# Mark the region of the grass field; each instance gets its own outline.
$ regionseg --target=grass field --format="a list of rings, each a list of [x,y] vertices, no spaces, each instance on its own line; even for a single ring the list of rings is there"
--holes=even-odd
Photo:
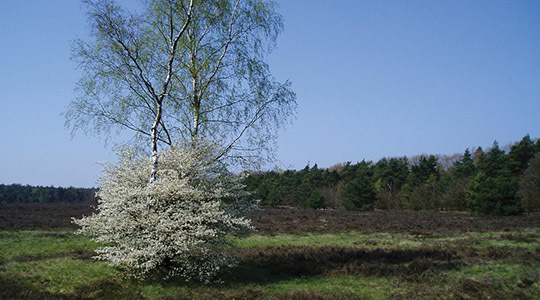
[[[68,205],[55,207],[64,209],[64,214],[57,212],[48,216],[51,222],[41,221],[39,226],[28,223],[20,228],[14,225],[15,209],[28,218],[45,218],[51,207],[28,206],[0,206],[0,295],[0,299],[540,299],[540,217],[473,217],[462,214],[428,213],[395,213],[389,212],[357,213],[292,210],[269,210],[258,212],[252,216],[253,222],[262,230],[248,236],[236,238],[237,247],[231,249],[238,257],[240,266],[221,275],[223,283],[206,285],[175,280],[149,280],[137,282],[122,278],[120,273],[103,262],[92,260],[93,251],[98,245],[86,238],[75,235],[68,222],[51,219],[80,214],[80,210],[70,212]]]

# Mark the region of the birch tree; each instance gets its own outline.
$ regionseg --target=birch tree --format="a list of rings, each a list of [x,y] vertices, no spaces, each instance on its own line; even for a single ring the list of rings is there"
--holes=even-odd
[[[276,129],[288,122],[296,109],[295,95],[289,82],[278,83],[271,75],[266,59],[283,27],[282,17],[276,12],[276,3],[258,0],[143,0],[139,9],[130,12],[111,0],[86,0],[91,35],[88,40],[79,39],[74,42],[72,54],[83,72],[76,89],[78,95],[65,112],[67,126],[74,131],[81,130],[110,138],[117,131],[130,130],[135,134],[132,143],[152,154],[153,167],[150,176],[150,182],[157,177],[159,148],[169,148],[175,143],[203,138],[220,141],[221,149],[215,159],[227,159],[243,165],[260,163],[273,158]]]
[[[112,0],[86,0],[91,33],[90,40],[75,40],[72,57],[81,65],[82,76],[77,86],[77,95],[65,114],[68,127],[109,137],[119,130],[131,130],[134,134],[133,144],[139,149],[121,153],[119,164],[107,165],[98,194],[98,213],[73,221],[81,226],[81,232],[105,244],[97,250],[97,257],[126,270],[127,275],[142,278],[155,271],[165,270],[167,275],[210,281],[222,268],[234,265],[234,259],[226,250],[229,236],[253,229],[245,213],[254,206],[244,189],[243,178],[230,172],[229,167],[231,163],[247,164],[256,163],[272,157],[276,129],[289,120],[295,109],[295,96],[289,82],[279,83],[273,79],[265,60],[282,28],[281,16],[275,12],[275,3],[259,0],[145,0],[134,12],[124,9]]]

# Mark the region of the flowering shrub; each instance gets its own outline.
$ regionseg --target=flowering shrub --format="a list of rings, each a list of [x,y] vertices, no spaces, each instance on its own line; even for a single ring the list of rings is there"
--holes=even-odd
[[[98,213],[73,221],[82,227],[78,233],[91,236],[104,245],[97,250],[98,259],[109,261],[111,265],[124,269],[128,275],[140,278],[155,270],[164,270],[168,276],[179,276],[208,282],[220,269],[234,265],[234,259],[225,253],[225,249],[229,244],[228,235],[254,229],[245,215],[254,206],[247,198],[248,193],[244,189],[241,176],[230,173],[224,163],[215,160],[217,148],[209,143],[199,142],[188,146],[176,146],[169,150],[160,153],[159,171],[154,181],[150,184],[149,176],[152,165],[151,158],[138,156],[134,151],[127,149],[120,153],[120,161],[116,164],[105,165],[102,187],[98,192]]]

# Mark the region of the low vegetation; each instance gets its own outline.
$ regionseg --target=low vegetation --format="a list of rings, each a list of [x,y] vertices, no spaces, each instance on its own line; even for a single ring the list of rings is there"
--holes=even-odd
[[[253,213],[250,218],[259,231],[245,236],[230,238],[237,245],[228,249],[240,261],[236,268],[220,274],[221,283],[208,285],[176,279],[150,278],[140,282],[121,277],[119,271],[103,262],[91,259],[99,245],[86,238],[77,235],[69,223],[54,221],[60,214],[51,214],[51,207],[62,210],[66,219],[69,215],[78,217],[82,210],[75,205],[11,205],[2,204],[0,210],[0,283],[3,288],[0,292],[1,299],[408,299],[488,299],[540,299],[540,219],[538,215],[516,217],[476,216],[454,213],[320,211],[288,209],[269,209]],[[16,228],[10,220],[17,218],[16,213],[28,216],[41,216],[43,221],[29,226],[28,222]],[[89,207],[84,214],[92,212]]]

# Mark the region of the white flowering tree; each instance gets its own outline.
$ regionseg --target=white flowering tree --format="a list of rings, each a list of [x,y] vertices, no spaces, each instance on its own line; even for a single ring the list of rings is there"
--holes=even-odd
[[[125,269],[134,276],[141,277],[163,266],[168,274],[207,280],[220,268],[231,264],[232,260],[225,255],[226,236],[252,228],[244,215],[251,206],[241,183],[241,178],[230,173],[225,163],[245,166],[262,163],[273,157],[276,129],[288,121],[296,109],[295,95],[288,82],[281,83],[274,80],[265,61],[266,56],[273,47],[283,24],[274,2],[263,0],[143,0],[129,11],[112,0],[82,0],[87,7],[91,37],[87,40],[75,40],[73,47],[73,57],[82,70],[75,99],[65,112],[66,124],[70,128],[109,137],[118,130],[132,130],[134,151],[121,152],[119,164],[107,166],[98,196],[99,200],[98,213],[74,222],[82,226],[81,233],[94,237],[105,245],[98,250],[99,258]]]
[[[153,271],[162,270],[168,275],[208,281],[221,269],[234,265],[234,259],[225,253],[229,235],[253,229],[245,216],[247,211],[252,208],[252,203],[246,199],[247,194],[242,183],[242,177],[228,172],[226,166],[214,158],[220,149],[213,144],[199,141],[188,146],[173,146],[171,150],[162,152],[160,167],[154,182],[148,182],[148,175],[152,167],[152,161],[150,157],[136,155],[132,148],[121,151],[119,163],[106,165],[101,188],[98,193],[99,201],[99,213],[74,221],[81,226],[80,233],[91,236],[104,245],[97,250],[97,257],[123,269],[128,275],[141,278]]]

